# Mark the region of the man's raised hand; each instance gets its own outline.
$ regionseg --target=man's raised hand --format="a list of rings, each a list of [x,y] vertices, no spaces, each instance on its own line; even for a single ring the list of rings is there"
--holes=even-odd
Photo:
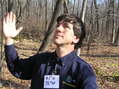
[[[5,18],[3,18],[3,32],[5,36],[6,39],[14,38],[15,36],[19,34],[19,33],[23,28],[24,27],[20,27],[20,28],[16,30],[16,17],[11,11],[9,14],[8,12]]]

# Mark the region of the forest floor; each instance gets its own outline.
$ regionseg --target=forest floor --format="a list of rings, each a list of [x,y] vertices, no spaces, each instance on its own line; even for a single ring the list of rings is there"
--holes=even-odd
[[[96,74],[97,78],[97,83],[99,87],[99,89],[119,89],[119,46],[104,45],[93,43],[90,48],[89,55],[87,55],[87,47],[88,46],[84,45],[81,50],[81,55],[80,57],[89,63],[93,68]],[[30,89],[30,80],[22,80],[18,79],[11,75],[7,68],[6,62],[3,59],[2,66],[2,72],[1,77],[3,85],[0,89]],[[18,52],[20,57],[25,58],[33,55],[36,54],[38,49],[39,49],[40,45],[40,43],[38,42],[34,42],[30,40],[23,40],[20,42],[15,42],[16,49]],[[52,44],[50,44],[49,47],[48,51],[54,51],[54,47],[56,47]]]

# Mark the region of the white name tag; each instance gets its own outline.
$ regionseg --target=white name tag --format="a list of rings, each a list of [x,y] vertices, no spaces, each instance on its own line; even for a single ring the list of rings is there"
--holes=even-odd
[[[44,88],[57,88],[58,89],[59,87],[59,75],[45,75],[44,78]]]

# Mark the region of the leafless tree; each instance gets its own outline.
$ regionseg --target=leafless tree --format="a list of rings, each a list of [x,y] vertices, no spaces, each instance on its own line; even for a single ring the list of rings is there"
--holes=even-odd
[[[65,0],[64,3],[63,7],[64,5],[64,13],[68,13],[68,4],[67,0]]]
[[[99,19],[98,12],[97,0],[94,0],[94,4],[96,12],[96,25],[98,35],[99,33],[99,20],[98,17]]]
[[[1,29],[1,43],[0,41],[1,48],[0,53],[1,51],[0,64],[0,86],[1,88],[3,84],[2,83],[1,78],[2,70],[1,72],[2,66],[2,62],[4,57],[3,46],[3,33]],[[1,0],[0,5],[1,3],[1,21],[3,17],[3,0]],[[1,28],[2,30],[2,25]]]
[[[118,1],[117,11],[117,15],[118,15],[116,19],[117,19],[117,33],[115,38],[114,45],[119,46],[119,24],[118,26],[119,20],[118,21],[119,15],[119,0]]]
[[[115,23],[115,19],[114,15],[115,7],[114,9],[115,0],[112,0],[111,4],[112,2],[112,31],[111,42],[114,43],[115,39],[115,37],[116,33],[115,35],[116,29],[115,25],[116,27]]]
[[[84,23],[85,14],[86,12],[87,0],[83,0],[82,8],[81,12],[80,17]],[[81,48],[78,48],[77,51],[77,55],[80,56],[80,52]]]
[[[91,12],[90,19],[90,23],[88,32],[87,43],[87,56],[89,54],[89,50],[90,48],[92,35],[90,34],[92,34],[93,26],[93,0],[91,3],[91,8],[90,12],[91,10],[90,14]]]
[[[72,13],[74,13],[75,9],[76,0],[74,0],[73,4],[74,2]]]
[[[45,30],[47,30],[47,0],[45,0]]]
[[[45,36],[43,41],[38,51],[38,52],[41,51],[46,51],[46,50],[48,46],[51,41],[54,31],[56,24],[56,19],[59,15],[62,4],[63,6],[64,0],[57,0],[56,6],[53,14],[52,17],[51,21]]]
[[[118,34],[118,15],[119,13],[117,7],[119,7],[117,1],[115,0],[103,0],[99,1],[102,3],[98,3],[100,2],[96,0],[4,0],[4,2],[5,2],[3,6],[5,10],[4,9],[4,13],[6,12],[10,12],[11,10],[16,14],[17,18],[17,25],[23,25],[25,30],[21,31],[23,32],[19,34],[27,37],[27,35],[30,36],[31,39],[33,34],[38,34],[37,36],[41,37],[41,34],[44,38],[45,39],[38,39],[40,40],[44,40],[39,50],[46,50],[48,46],[48,45],[52,38],[52,36],[55,26],[54,21],[55,23],[56,18],[60,12],[61,11],[63,12],[61,13],[71,13],[75,14],[80,17],[81,17],[84,22],[84,18],[86,17],[85,21],[88,28],[85,29],[89,29],[87,31],[88,49],[90,48],[89,46],[92,41],[95,42],[98,40],[98,44],[100,39],[103,38],[103,42],[107,42],[108,43],[113,42],[111,43],[116,43],[117,36],[118,38],[117,32]],[[87,7],[88,7],[87,9],[83,6],[82,2],[86,2],[84,1],[88,1]],[[62,2],[62,4],[57,3],[57,5],[56,2]],[[61,9],[62,5],[64,8],[61,10]],[[61,6],[59,10],[58,7],[60,6]],[[46,43],[48,39],[49,42],[47,43]],[[85,10],[81,8],[85,8]],[[58,4],[59,6],[57,6]],[[44,36],[45,33],[45,37]],[[33,32],[35,33],[32,33]]]
[[[114,44],[117,46],[119,46],[119,27],[118,29],[115,40]]]

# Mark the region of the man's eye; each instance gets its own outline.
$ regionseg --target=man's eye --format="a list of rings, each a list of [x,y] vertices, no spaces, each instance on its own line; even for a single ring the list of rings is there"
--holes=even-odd
[[[64,26],[65,28],[69,28],[69,26]]]

